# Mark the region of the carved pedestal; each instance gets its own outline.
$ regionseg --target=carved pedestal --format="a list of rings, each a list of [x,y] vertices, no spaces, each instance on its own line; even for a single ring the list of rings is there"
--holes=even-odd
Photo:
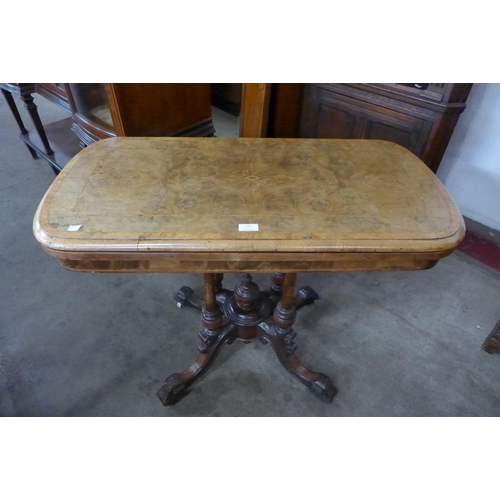
[[[204,277],[204,301],[198,298],[190,287],[183,287],[173,295],[179,307],[190,307],[201,311],[202,323],[203,328],[199,335],[201,342],[198,348],[200,354],[194,364],[183,373],[175,373],[167,378],[157,394],[164,405],[171,405],[186,395],[188,389],[211,365],[222,348],[226,343],[230,344],[237,340],[247,343],[256,338],[263,344],[270,344],[284,368],[293,375],[323,401],[330,403],[337,391],[326,375],[309,370],[301,364],[295,354],[297,346],[294,341],[296,334],[292,327],[294,323],[297,310],[306,305],[314,303],[319,297],[313,289],[307,286],[294,293],[295,274],[274,273],[271,277],[272,284],[269,291],[261,291],[250,275],[246,274],[232,292],[222,287],[223,274],[206,273]]]

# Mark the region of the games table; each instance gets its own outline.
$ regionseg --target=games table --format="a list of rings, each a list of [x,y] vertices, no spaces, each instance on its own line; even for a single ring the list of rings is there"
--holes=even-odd
[[[189,287],[183,287],[173,295],[179,306],[201,310],[201,328],[198,360],[186,371],[169,376],[157,393],[163,404],[174,404],[188,392],[188,387],[208,369],[223,346],[238,340],[248,342],[256,338],[273,348],[283,366],[322,400],[331,402],[337,390],[327,376],[304,368],[296,356],[294,323],[297,309],[315,302],[319,295],[308,286],[294,292],[297,272],[317,272],[419,270],[431,268],[457,246],[465,234],[462,216],[436,176],[413,154],[397,144],[377,140],[190,138],[113,138],[94,143],[74,157],[58,176],[39,205],[34,221],[34,234],[46,252],[56,257],[65,268],[77,271],[133,273],[203,273],[205,298],[199,299]],[[222,288],[223,273],[246,273],[233,291]],[[271,288],[261,291],[249,273],[271,273]]]

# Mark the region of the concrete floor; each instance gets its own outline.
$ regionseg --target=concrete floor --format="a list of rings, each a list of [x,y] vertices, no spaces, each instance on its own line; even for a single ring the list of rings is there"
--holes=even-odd
[[[296,323],[298,354],[305,365],[331,376],[339,391],[332,404],[324,404],[281,368],[270,347],[258,344],[226,346],[211,370],[193,388],[192,393],[173,407],[163,407],[154,393],[168,374],[187,368],[195,358],[200,319],[194,310],[179,310],[170,296],[183,283],[201,291],[201,279],[195,275],[80,274],[66,271],[42,249],[32,235],[32,221],[37,205],[55,177],[45,159],[33,160],[18,136],[18,128],[2,96],[0,100],[0,242],[0,416],[468,416],[500,416],[500,355],[489,355],[481,350],[481,344],[500,316],[500,275],[457,252],[430,270],[418,272],[315,274],[299,274],[298,285],[310,284],[318,291],[322,300],[300,312]],[[45,124],[68,116],[64,112],[37,95],[40,113]],[[239,276],[227,275],[226,287],[234,286]],[[267,286],[267,276],[256,275],[256,282]]]

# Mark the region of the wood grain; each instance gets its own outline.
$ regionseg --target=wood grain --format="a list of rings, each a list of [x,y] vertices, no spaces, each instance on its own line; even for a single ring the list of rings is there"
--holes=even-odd
[[[79,271],[122,272],[159,273],[183,273],[198,272],[202,273],[249,272],[266,273],[279,272],[283,273],[296,272],[318,272],[371,271],[422,270],[431,268],[443,257],[450,253],[345,253],[341,254],[331,252],[327,254],[307,253],[222,253],[217,252],[205,253],[170,253],[95,253],[90,252],[84,253],[68,252],[53,250],[45,247],[46,252],[56,257],[64,268]]]
[[[180,131],[211,118],[210,93],[210,84],[206,83],[172,84],[147,84],[135,83],[119,84],[110,84],[119,114],[124,136],[156,136],[169,136],[176,135]]]
[[[264,83],[258,83],[254,84],[244,83],[242,86],[241,109],[240,116],[240,137],[252,138],[267,137],[267,132],[270,99],[272,84]]]
[[[348,140],[176,138],[112,138],[93,144],[77,155],[63,170],[42,200],[34,220],[35,236],[48,252],[60,259],[65,267],[77,270],[118,271],[157,272],[189,272],[221,272],[230,271],[285,272],[326,270],[419,269],[431,267],[440,258],[450,253],[463,238],[464,228],[462,217],[440,182],[419,159],[402,147],[385,141]],[[239,224],[259,224],[259,232],[239,232]],[[77,232],[67,232],[68,226],[82,224]]]
[[[300,131],[301,111],[305,84],[297,84],[276,83],[272,84],[267,133],[266,136],[276,138],[291,138],[300,137]]]

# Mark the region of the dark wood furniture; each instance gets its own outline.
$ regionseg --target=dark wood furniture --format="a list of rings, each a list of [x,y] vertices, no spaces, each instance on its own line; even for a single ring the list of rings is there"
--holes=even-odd
[[[105,138],[120,136],[154,137],[159,136],[213,136],[215,131],[212,123],[210,95],[210,84],[128,84],[106,83],[71,83],[65,85],[74,121],[72,129],[79,139],[83,147]]]
[[[300,123],[300,136],[315,138],[356,138],[388,140],[404,146],[424,161],[433,172],[437,170],[460,114],[464,110],[466,100],[472,84],[339,84],[305,84],[302,112]]]
[[[272,84],[266,83],[257,83],[255,84],[243,84],[242,95],[240,125],[239,136],[245,138],[256,137],[267,137],[269,109]]]
[[[485,340],[482,346],[484,350],[491,354],[496,353],[500,353],[500,320],[495,326],[492,331],[489,335]]]
[[[61,173],[43,199],[34,218],[34,233],[46,252],[56,257],[65,268],[78,271],[107,272],[204,273],[204,300],[198,299],[190,288],[182,287],[173,297],[181,305],[201,310],[202,329],[198,360],[186,371],[169,376],[157,393],[164,405],[174,403],[186,394],[188,387],[208,369],[222,347],[238,339],[246,343],[256,338],[272,346],[283,366],[323,401],[331,402],[336,390],[326,375],[306,369],[296,357],[293,325],[297,309],[318,299],[316,292],[307,286],[294,293],[296,272],[330,271],[407,270],[427,269],[452,252],[464,236],[463,219],[439,180],[421,161],[405,149],[390,142],[361,140],[153,138],[115,138],[97,143],[78,154]],[[223,272],[247,272],[233,292],[222,288]],[[261,291],[252,280],[248,272],[273,273],[270,291]]]
[[[33,94],[40,89],[39,84],[28,83],[9,84],[5,83],[0,85],[2,91],[20,129],[20,137],[25,143],[34,159],[39,155],[48,161],[55,173],[59,172],[73,156],[79,152],[78,142],[75,137],[71,134],[70,129],[73,123],[71,117],[44,126],[38,112],[37,107],[34,102]],[[34,130],[28,130],[22,120],[12,95],[18,95],[24,103],[34,125]]]
[[[63,83],[36,83],[36,92],[44,97],[51,102],[55,104],[69,113],[71,113],[67,94]]]
[[[300,126],[304,89],[306,84],[298,83],[300,84],[272,83],[269,109],[268,124],[264,137],[279,138],[296,138],[300,137]]]

